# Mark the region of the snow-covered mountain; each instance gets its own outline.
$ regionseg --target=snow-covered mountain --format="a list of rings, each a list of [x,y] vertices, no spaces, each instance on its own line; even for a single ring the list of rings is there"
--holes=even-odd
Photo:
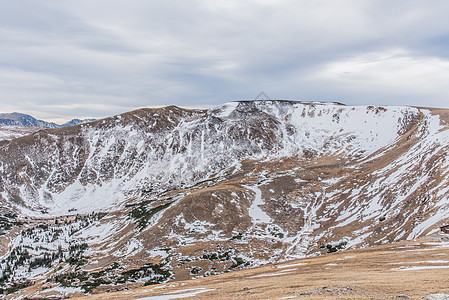
[[[29,115],[18,113],[2,113],[0,116],[0,140],[9,140],[31,134],[39,130],[46,128],[56,128],[72,126],[93,121],[96,119],[74,119],[61,125],[55,123],[38,120],[33,117]]]
[[[74,119],[61,125],[51,122],[36,119],[29,115],[15,112],[13,113],[0,113],[0,126],[28,126],[35,127],[56,128],[77,125],[83,123],[94,121],[94,119],[88,119],[82,120],[78,119]]]
[[[172,106],[155,109],[143,109],[86,124],[63,128],[42,130],[26,137],[0,142],[0,199],[3,209],[2,226],[5,236],[1,244],[4,260],[1,266],[4,282],[11,289],[21,283],[20,278],[32,280],[50,291],[81,292],[88,292],[98,289],[111,289],[119,283],[128,286],[205,276],[230,270],[299,257],[414,238],[434,232],[449,219],[449,191],[447,151],[449,146],[448,111],[444,110],[410,107],[346,106],[338,104],[283,101],[241,101],[229,103],[207,110],[188,110]],[[16,262],[14,271],[8,262]]]
[[[69,121],[58,126],[59,127],[64,127],[78,125],[84,123],[86,123],[91,122],[97,120],[95,119],[80,119],[76,118]]]

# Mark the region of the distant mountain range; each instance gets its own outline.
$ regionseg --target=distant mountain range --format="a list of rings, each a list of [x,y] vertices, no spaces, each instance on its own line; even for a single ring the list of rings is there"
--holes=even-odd
[[[60,125],[56,124],[56,123],[39,120],[29,115],[15,112],[11,113],[0,113],[0,125],[7,126],[33,126],[37,127],[56,128],[76,125],[88,122],[96,120],[94,119],[86,119],[82,120],[80,119],[73,119],[70,121]]]

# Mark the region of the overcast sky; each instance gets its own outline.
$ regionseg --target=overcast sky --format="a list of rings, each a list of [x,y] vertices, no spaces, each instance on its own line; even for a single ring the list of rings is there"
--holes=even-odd
[[[263,90],[273,99],[337,101],[352,105],[374,104],[385,105],[413,105],[449,107],[449,0],[422,1],[316,0],[125,0],[15,0],[0,2],[0,112],[20,111],[45,120],[60,121],[74,117],[104,117],[141,107],[158,105],[207,106],[240,99],[252,99]]]

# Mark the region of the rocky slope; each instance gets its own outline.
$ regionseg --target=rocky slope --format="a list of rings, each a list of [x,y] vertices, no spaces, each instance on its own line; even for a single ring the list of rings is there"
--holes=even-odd
[[[0,199],[3,209],[0,228],[4,233],[0,246],[2,254],[1,271],[6,294],[30,284],[63,294],[102,291],[215,274],[231,270],[295,258],[419,237],[434,232],[448,220],[448,163],[446,156],[449,146],[448,111],[410,107],[345,106],[337,104],[305,103],[286,101],[242,101],[230,103],[208,110],[187,110],[176,107],[143,109],[98,121],[66,128],[43,130],[26,137],[0,142]]]

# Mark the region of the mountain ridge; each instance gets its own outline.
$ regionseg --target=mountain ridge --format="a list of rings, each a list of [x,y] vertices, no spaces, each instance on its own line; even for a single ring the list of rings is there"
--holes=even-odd
[[[346,106],[334,104],[281,101],[242,101],[228,103],[206,110],[189,110],[173,106],[154,109],[142,109],[89,123],[65,128],[45,129],[28,136],[0,143],[0,199],[4,224],[21,223],[15,232],[5,228],[7,242],[0,246],[5,260],[0,266],[8,287],[24,278],[35,280],[37,285],[61,289],[69,283],[77,294],[93,292],[101,282],[102,289],[115,289],[115,283],[120,281],[123,288],[174,280],[182,280],[297,258],[412,239],[432,234],[449,221],[448,181],[449,163],[445,154],[449,149],[449,128],[445,122],[448,110],[393,106]],[[56,257],[45,264],[26,258],[18,265],[20,254],[25,251],[35,258]],[[13,275],[4,272],[16,264]]]
[[[83,123],[94,121],[96,119],[83,119],[85,120],[77,119],[73,119],[63,124],[58,124],[41,120],[35,118],[30,115],[25,114],[16,112],[11,113],[0,113],[0,125],[7,126],[30,126],[35,127],[56,128],[77,125]]]

